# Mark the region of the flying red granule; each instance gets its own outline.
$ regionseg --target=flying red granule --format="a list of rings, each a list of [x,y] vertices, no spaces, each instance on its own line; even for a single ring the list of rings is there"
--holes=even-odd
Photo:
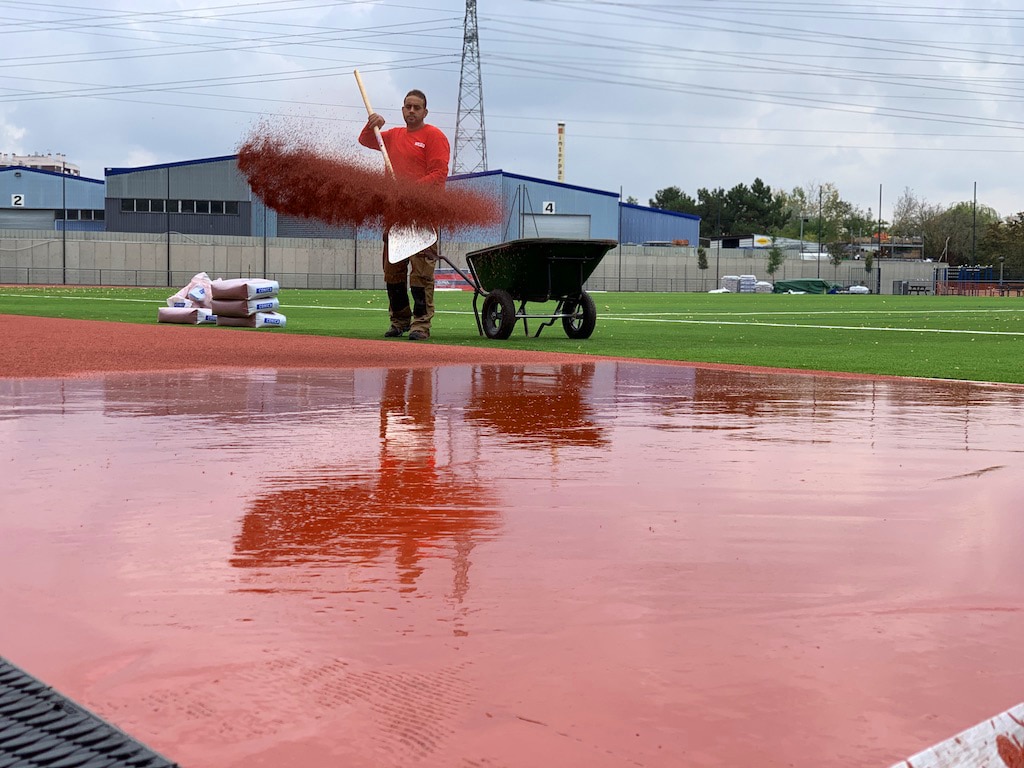
[[[326,154],[299,141],[261,127],[247,139],[238,152],[238,167],[247,179],[253,192],[272,209],[281,213],[319,220],[332,225],[420,225],[455,231],[498,223],[501,219],[500,207],[494,198],[475,192],[417,183],[406,179],[393,179],[385,174],[381,157],[379,168],[373,169],[355,160]]]

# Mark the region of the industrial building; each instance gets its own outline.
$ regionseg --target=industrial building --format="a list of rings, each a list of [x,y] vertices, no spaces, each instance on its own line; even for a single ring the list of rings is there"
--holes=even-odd
[[[450,188],[465,188],[498,200],[503,213],[501,222],[489,228],[462,233],[460,239],[481,242],[494,243],[523,238],[548,237],[591,239],[618,239],[618,194],[561,183],[543,180],[496,170],[479,173],[453,176],[448,183]]]
[[[696,215],[653,208],[622,202],[619,207],[620,211],[619,242],[625,244],[670,246],[698,246],[701,217]]]
[[[238,169],[236,154],[188,161],[131,168],[105,168],[107,230],[113,232],[159,233],[170,232],[189,234],[352,239],[355,229],[334,227],[316,221],[281,214],[269,209],[252,193],[246,180]]]
[[[104,181],[24,166],[0,167],[0,229],[75,231],[101,231],[105,230]]]
[[[375,228],[338,227],[269,210],[251,192],[232,155],[140,168],[106,168],[107,192],[106,211],[107,231],[287,237],[380,240],[381,232]],[[611,239],[639,243],[654,241],[686,245],[697,241],[699,217],[619,203],[618,194],[498,171],[450,176],[449,188],[466,188],[499,200],[503,221],[487,228],[448,233],[446,238],[486,244],[531,237],[553,237]]]
[[[339,227],[270,210],[255,196],[238,168],[236,154],[131,168],[105,168],[105,182],[23,166],[0,168],[0,229],[59,230],[66,220],[68,229],[129,233],[366,240],[380,240],[380,230],[372,227]],[[503,220],[490,227],[442,234],[443,239],[488,244],[514,239],[541,237],[611,239],[624,243],[693,246],[698,240],[699,217],[619,202],[619,194],[495,170],[449,177],[449,189],[467,188],[499,200]]]
[[[500,201],[504,221],[492,228],[468,232],[460,239],[493,243],[522,238],[547,237],[590,239],[611,239],[624,243],[661,243],[679,245],[697,245],[700,217],[619,202],[619,194],[552,181],[548,181],[497,170],[479,173],[451,176],[449,186],[455,188],[464,187],[490,196]]]

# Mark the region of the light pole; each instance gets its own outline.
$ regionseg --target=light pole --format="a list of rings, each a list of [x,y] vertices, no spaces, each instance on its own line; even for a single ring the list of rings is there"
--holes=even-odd
[[[822,230],[822,199],[823,191],[821,187],[819,187],[819,201],[818,224],[818,237],[817,260],[817,276],[820,280],[820,262],[821,252]]]
[[[800,222],[800,233],[799,237],[800,241],[801,258],[804,251],[804,243],[803,239],[804,235],[804,223],[809,222],[812,218],[801,215]]]
[[[1006,258],[1002,255],[998,257],[999,265],[999,284],[1000,294],[1003,295],[1003,278],[1004,258]]]
[[[67,226],[67,218],[66,181],[66,159],[62,157],[62,205],[63,209],[62,228],[62,284],[66,284],[67,278],[66,274],[67,270],[66,236]]]
[[[170,194],[171,190],[170,173],[170,165],[167,165],[165,171],[166,175],[165,200],[166,247],[166,283],[169,288],[172,284],[171,263],[171,224],[170,219],[171,205]]]

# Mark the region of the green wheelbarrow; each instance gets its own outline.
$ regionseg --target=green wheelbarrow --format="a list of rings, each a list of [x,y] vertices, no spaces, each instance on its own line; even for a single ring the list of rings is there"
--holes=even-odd
[[[608,251],[617,246],[615,240],[537,238],[513,240],[467,253],[466,260],[471,276],[463,275],[474,289],[473,307],[479,332],[488,338],[504,340],[510,337],[517,322],[522,319],[524,333],[529,336],[528,319],[544,319],[533,335],[537,338],[543,329],[561,320],[566,336],[575,339],[590,338],[596,326],[596,305],[583,286]],[[526,303],[544,303],[556,301],[554,312],[538,314],[527,313]],[[483,297],[482,307],[478,307],[478,299]]]

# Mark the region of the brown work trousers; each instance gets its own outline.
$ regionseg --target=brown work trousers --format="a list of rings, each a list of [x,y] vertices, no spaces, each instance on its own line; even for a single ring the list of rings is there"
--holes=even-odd
[[[383,251],[383,274],[389,298],[389,310],[390,320],[393,327],[424,331],[429,335],[434,309],[434,273],[439,252],[437,242],[404,260],[393,264],[388,259],[387,233],[385,231]],[[413,303],[410,308],[407,294],[404,294],[407,284],[413,296]],[[405,297],[404,302],[394,298],[399,293]]]

